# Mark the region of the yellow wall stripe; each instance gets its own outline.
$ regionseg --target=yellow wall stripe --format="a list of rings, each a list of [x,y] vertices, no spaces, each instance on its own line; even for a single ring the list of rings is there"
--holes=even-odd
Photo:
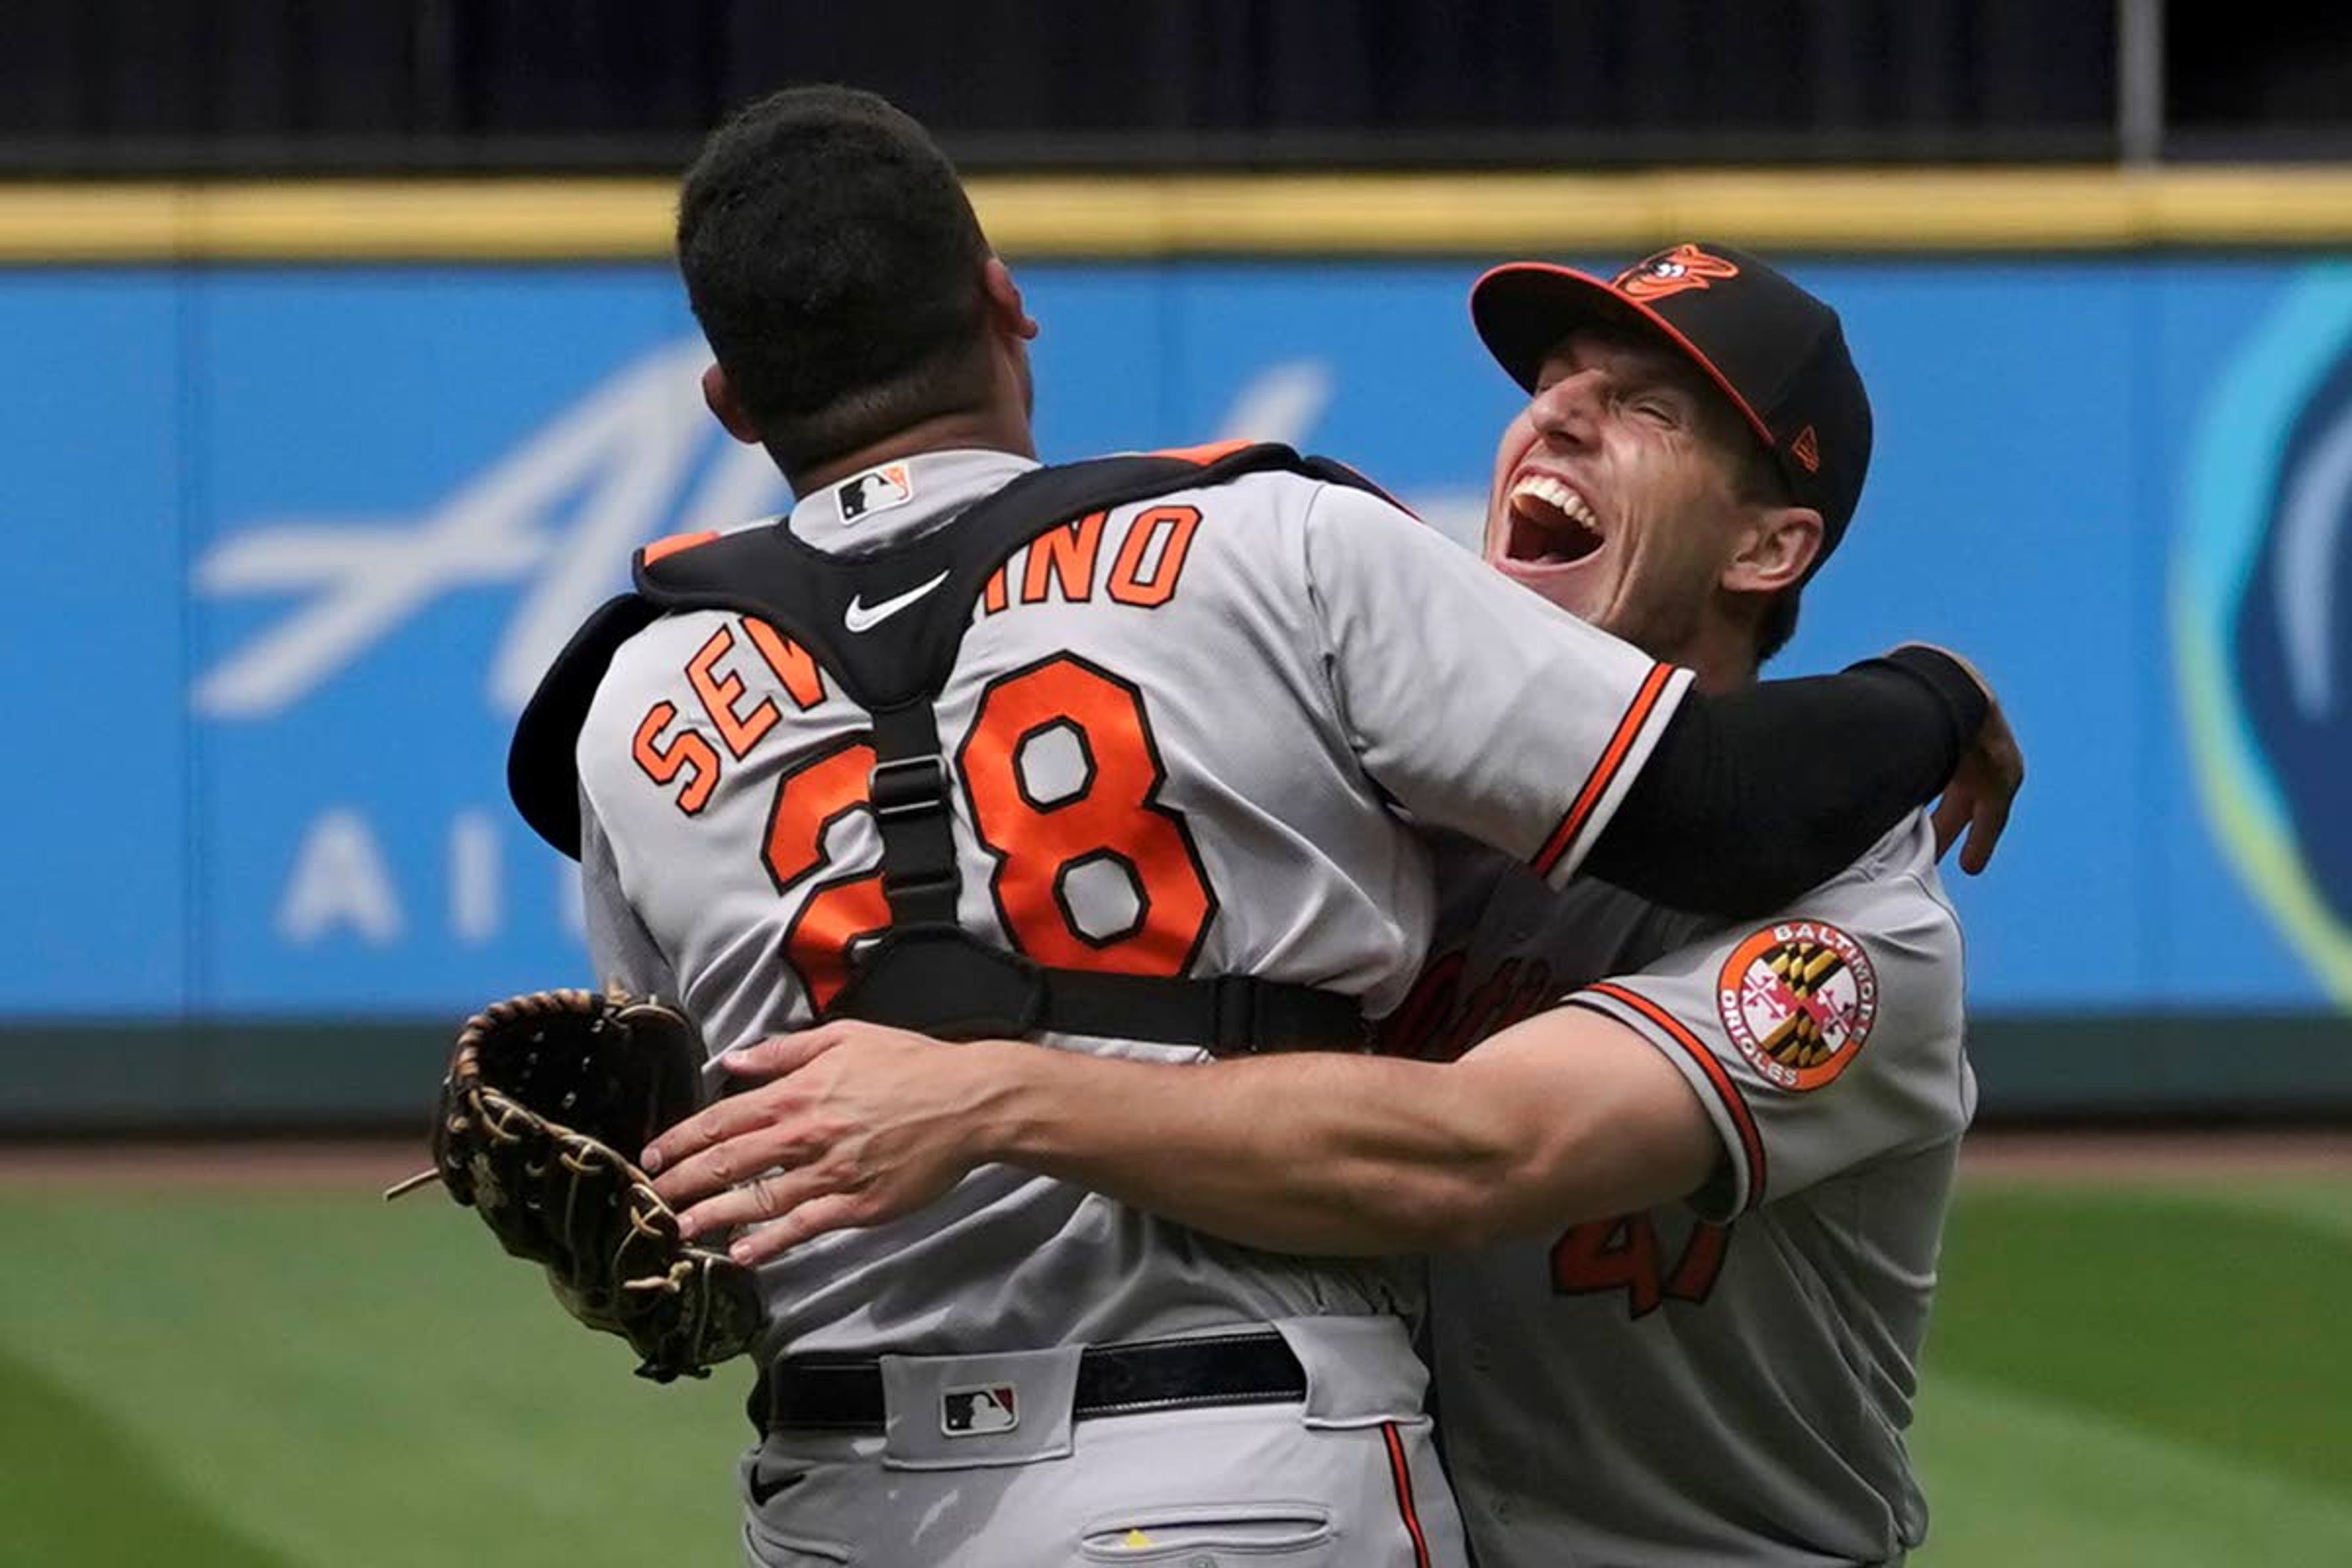
[[[1677,170],[1601,174],[1044,176],[976,177],[971,186],[993,238],[1010,258],[1164,258],[1208,255],[1465,255],[1637,249],[1702,235],[1768,248],[1892,252],[2352,245],[2352,167],[2202,167],[2137,171],[2100,168],[1830,169],[1776,172]],[[86,262],[657,259],[667,256],[674,186],[662,179],[485,179],[0,184],[0,263]]]

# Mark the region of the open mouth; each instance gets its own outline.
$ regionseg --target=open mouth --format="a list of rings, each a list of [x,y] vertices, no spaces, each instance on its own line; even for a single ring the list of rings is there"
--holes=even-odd
[[[1570,565],[1596,553],[1604,542],[1595,513],[1582,496],[1550,476],[1532,475],[1518,479],[1507,497],[1510,525],[1506,549],[1507,560],[1535,565]]]

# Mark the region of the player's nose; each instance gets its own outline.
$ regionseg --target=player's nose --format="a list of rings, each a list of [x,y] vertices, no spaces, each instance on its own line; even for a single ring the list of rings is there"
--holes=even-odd
[[[1581,370],[1560,378],[1535,395],[1529,405],[1529,419],[1538,434],[1549,439],[1580,444],[1592,440],[1602,405],[1603,377],[1598,370]]]

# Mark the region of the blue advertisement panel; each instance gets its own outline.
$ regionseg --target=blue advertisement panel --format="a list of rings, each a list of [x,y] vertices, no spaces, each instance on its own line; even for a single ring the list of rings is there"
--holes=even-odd
[[[186,358],[182,289],[163,273],[23,275],[0,280],[0,335],[14,347],[16,373],[0,380],[0,450],[5,452],[14,594],[0,648],[0,698],[12,716],[0,801],[10,826],[0,852],[0,936],[11,958],[0,972],[0,1013],[49,1010],[169,1014],[195,1001],[190,937],[197,920],[188,820],[194,786],[187,636],[195,609],[186,590],[191,496],[200,481],[185,436]]]
[[[786,496],[761,454],[729,442],[700,406],[703,352],[671,275],[660,268],[334,268],[13,273],[0,278],[0,315],[25,363],[58,367],[3,392],[18,567],[33,585],[9,632],[0,692],[19,714],[0,936],[26,961],[0,971],[0,1014],[137,1016],[451,1013],[501,993],[586,977],[567,871],[505,804],[505,737],[540,669],[648,537],[772,510]],[[1877,408],[1877,453],[1853,534],[1812,588],[1783,670],[1830,668],[1911,637],[1960,647],[1993,675],[2029,751],[2032,778],[1999,864],[1958,887],[1979,1010],[2309,1009],[2352,999],[2352,268],[2305,260],[1804,261],[1790,268],[1838,307]],[[1032,268],[1041,441],[1048,458],[1260,435],[1349,458],[1458,539],[1475,541],[1494,442],[1518,395],[1471,336],[1463,298],[1476,265],[1274,262]]]

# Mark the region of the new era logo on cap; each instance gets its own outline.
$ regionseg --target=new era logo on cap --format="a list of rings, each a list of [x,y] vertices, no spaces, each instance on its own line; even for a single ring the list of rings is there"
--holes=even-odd
[[[843,523],[852,523],[869,514],[905,504],[912,499],[911,479],[906,464],[895,463],[863,472],[841,482],[835,492]]]
[[[1809,472],[1817,472],[1822,465],[1817,432],[1811,425],[1807,425],[1790,444],[1790,453]]]

